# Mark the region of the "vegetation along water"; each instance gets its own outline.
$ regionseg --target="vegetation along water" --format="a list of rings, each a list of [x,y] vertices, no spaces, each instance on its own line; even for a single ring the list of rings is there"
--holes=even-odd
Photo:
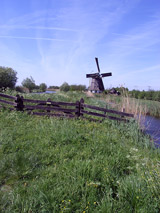
[[[145,135],[140,131],[136,122],[132,121],[129,123],[119,123],[110,120],[106,120],[102,123],[90,122],[86,120],[76,119],[61,119],[33,116],[21,112],[1,110],[0,115],[0,212],[84,212],[106,212],[110,213],[115,212],[135,212],[156,213],[160,212],[160,150],[155,148],[149,137]],[[79,97],[83,97],[87,103],[99,106],[106,107],[106,99],[99,97],[90,97],[83,93],[73,92],[61,93],[57,92],[56,94],[26,94],[25,97],[40,99],[45,100],[49,98],[60,101],[76,101]]]

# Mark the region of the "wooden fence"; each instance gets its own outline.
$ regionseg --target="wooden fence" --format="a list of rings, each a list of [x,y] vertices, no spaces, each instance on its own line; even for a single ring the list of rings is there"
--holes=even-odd
[[[90,105],[84,103],[84,99],[79,100],[81,101],[76,101],[75,103],[67,102],[59,102],[51,101],[51,99],[45,100],[47,101],[41,100],[27,99],[23,98],[23,96],[16,95],[16,97],[0,93],[0,103],[2,103],[0,106],[11,110],[24,111],[28,111],[29,114],[37,115],[42,116],[47,116],[66,117],[71,118],[80,117],[89,119],[95,121],[100,121],[100,122],[107,118],[112,120],[123,121],[129,121],[130,116],[131,117],[135,117],[131,114],[114,110],[99,107]]]

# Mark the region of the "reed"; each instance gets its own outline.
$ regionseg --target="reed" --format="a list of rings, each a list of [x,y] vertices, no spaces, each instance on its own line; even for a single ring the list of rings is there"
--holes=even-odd
[[[134,118],[138,121],[138,124],[140,124],[142,123],[142,119],[145,119],[146,111],[147,113],[146,106],[142,106],[142,105],[139,100],[133,99],[135,98],[130,98],[129,93],[126,91],[124,91],[122,96],[121,97],[113,96],[107,96],[106,101],[109,106],[110,104],[110,108],[113,108],[120,111],[129,113],[134,114]]]
[[[128,109],[128,112],[131,112],[135,114],[149,115],[156,117],[160,117],[160,102],[156,101],[143,100],[139,99],[132,98],[129,95],[118,97],[111,97],[111,99],[114,104],[111,105],[117,109],[122,110],[122,109],[124,106],[127,111]],[[108,101],[108,98],[107,99]]]

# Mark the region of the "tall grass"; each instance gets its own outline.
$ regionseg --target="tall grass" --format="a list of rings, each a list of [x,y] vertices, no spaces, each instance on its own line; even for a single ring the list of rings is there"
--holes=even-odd
[[[160,169],[159,165],[160,161],[160,154],[159,150],[155,149],[150,140],[139,131],[135,122],[127,124],[114,122],[106,120],[102,123],[96,123],[83,120],[71,120],[29,116],[25,113],[1,111],[0,116],[0,212],[33,212],[84,212],[106,212],[110,213],[115,212],[143,212],[148,213],[160,211]],[[74,101],[77,97],[72,98],[65,96],[65,100],[71,99]]]
[[[125,109],[126,112],[128,112],[132,113],[136,115],[138,114],[145,115],[150,115],[156,117],[160,117],[160,102],[156,101],[143,100],[139,99],[131,98],[128,93],[123,94],[125,95],[119,96],[109,95],[105,96],[105,98],[103,97],[106,101],[107,102],[109,107],[112,108],[123,111],[121,110]]]

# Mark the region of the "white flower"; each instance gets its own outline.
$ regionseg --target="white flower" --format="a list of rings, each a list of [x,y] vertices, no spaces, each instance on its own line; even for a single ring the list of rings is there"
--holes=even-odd
[[[131,148],[131,151],[133,151],[137,152],[139,150],[135,148]]]

